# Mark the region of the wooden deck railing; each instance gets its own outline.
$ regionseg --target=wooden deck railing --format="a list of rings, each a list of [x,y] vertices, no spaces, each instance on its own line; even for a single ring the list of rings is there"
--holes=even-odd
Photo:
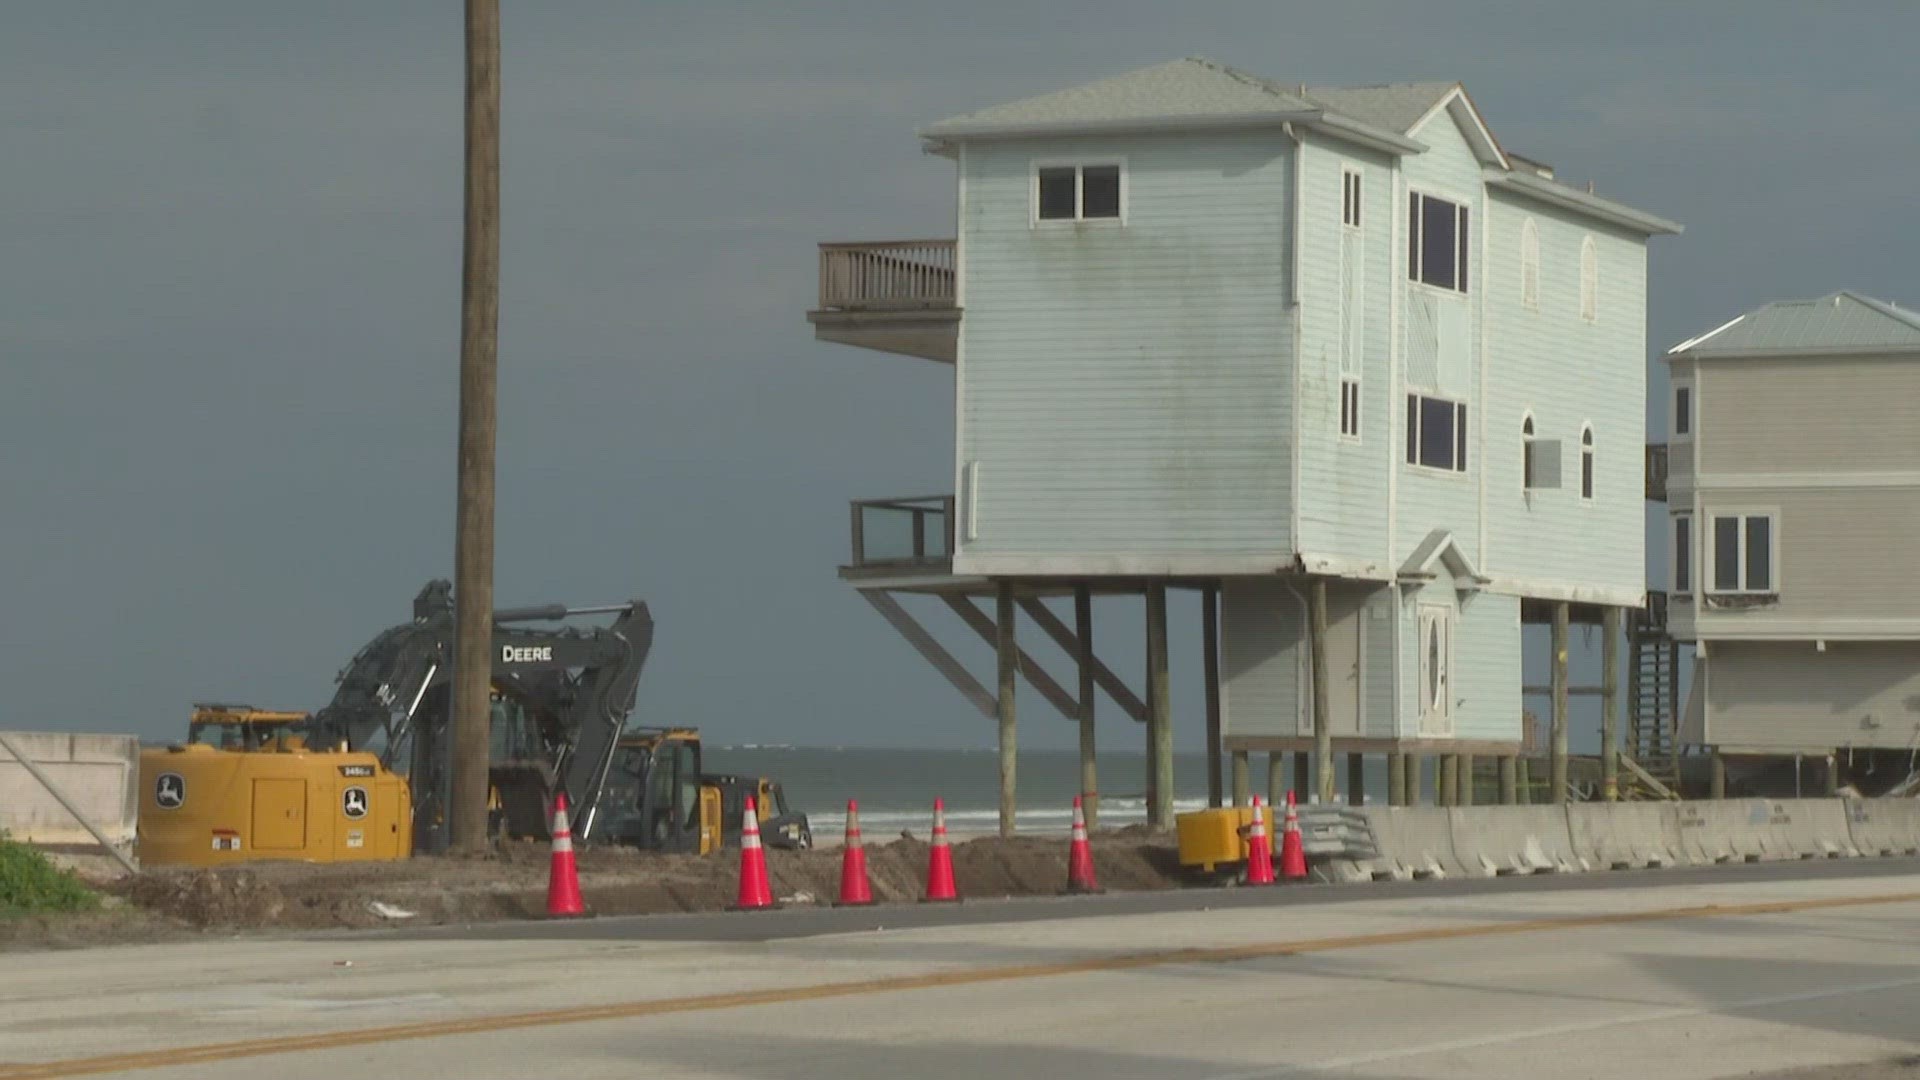
[[[821,309],[857,310],[905,310],[954,307],[955,301],[955,240],[949,239],[859,243],[820,243],[819,304]]]

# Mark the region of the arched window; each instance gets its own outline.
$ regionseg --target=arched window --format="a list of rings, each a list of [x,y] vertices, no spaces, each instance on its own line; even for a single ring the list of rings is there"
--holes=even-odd
[[[1581,318],[1590,322],[1597,321],[1599,274],[1597,251],[1593,238],[1589,236],[1583,239],[1581,250],[1580,301]]]
[[[1523,468],[1523,489],[1531,491],[1535,486],[1535,426],[1533,417],[1529,414],[1523,419],[1522,434]]]
[[[1590,502],[1594,497],[1595,477],[1595,446],[1593,430],[1590,424],[1582,428],[1581,439],[1581,498]]]
[[[1524,308],[1537,311],[1539,303],[1540,247],[1538,230],[1534,219],[1528,216],[1523,223],[1521,234],[1521,298]]]

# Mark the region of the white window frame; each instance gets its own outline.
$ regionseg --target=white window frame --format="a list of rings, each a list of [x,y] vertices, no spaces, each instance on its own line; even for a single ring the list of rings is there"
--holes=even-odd
[[[1694,527],[1694,514],[1690,510],[1671,514],[1667,540],[1670,595],[1691,601],[1700,585],[1700,572],[1699,545]],[[1687,579],[1684,590],[1676,577],[1680,561],[1680,550],[1683,542],[1686,546]]]
[[[1780,510],[1776,507],[1714,507],[1701,510],[1697,544],[1703,573],[1699,587],[1702,594],[1709,596],[1775,596],[1781,592],[1781,556]],[[1756,517],[1769,521],[1769,580],[1762,589],[1747,587],[1747,522]],[[1718,519],[1733,518],[1738,520],[1736,555],[1739,573],[1735,589],[1715,588],[1718,567],[1715,526]]]
[[[1668,437],[1670,443],[1692,442],[1697,432],[1699,421],[1699,397],[1696,382],[1692,377],[1671,379],[1669,396]],[[1677,430],[1676,419],[1684,414],[1688,422],[1688,430],[1684,433]],[[1683,411],[1678,405],[1681,389],[1687,390],[1688,407]]]
[[[1479,276],[1479,270],[1473,264],[1470,238],[1476,228],[1483,226],[1484,222],[1476,224],[1474,219],[1483,216],[1474,209],[1473,200],[1440,190],[1410,185],[1406,189],[1408,208],[1407,226],[1410,251],[1401,252],[1409,256],[1407,280],[1411,285],[1428,290],[1437,295],[1458,300],[1472,295],[1471,279]],[[1419,223],[1413,219],[1410,201],[1415,196],[1438,200],[1456,207],[1456,249],[1454,256],[1456,280],[1459,272],[1459,261],[1463,253],[1467,256],[1469,283],[1467,288],[1455,288],[1427,283],[1416,273],[1424,259],[1424,235]],[[1467,211],[1469,227],[1464,233],[1457,228],[1459,211]]]
[[[1364,173],[1357,165],[1343,163],[1341,168],[1343,197],[1342,223],[1345,228],[1355,230],[1363,229],[1366,216],[1364,209]]]
[[[1362,419],[1363,407],[1362,381],[1358,373],[1342,375],[1338,381],[1340,389],[1340,439],[1350,443],[1361,443],[1363,428]],[[1348,427],[1348,390],[1350,386],[1352,396],[1351,431]]]
[[[1597,460],[1597,440],[1592,422],[1588,421],[1582,423],[1580,441],[1578,446],[1580,471],[1578,480],[1580,503],[1590,506],[1595,503],[1598,487]]]
[[[1471,434],[1473,404],[1465,397],[1418,389],[1410,386],[1406,389],[1399,407],[1405,409],[1405,399],[1415,397],[1448,403],[1455,406],[1454,454],[1456,459],[1454,468],[1440,468],[1423,464],[1417,460],[1406,460],[1405,445],[1400,451],[1406,466],[1428,475],[1465,480],[1472,474],[1460,462],[1463,431]],[[1417,451],[1419,440],[1417,423],[1419,412],[1416,408],[1412,425],[1404,424],[1407,436]],[[1467,408],[1466,427],[1462,427],[1458,409]]]
[[[1520,270],[1521,282],[1521,305],[1527,310],[1537,312],[1539,308],[1541,262],[1539,231],[1535,219],[1529,215],[1523,222],[1521,232]]]
[[[1580,253],[1580,317],[1589,324],[1597,323],[1599,314],[1599,262],[1597,248],[1593,235],[1583,237]]]
[[[1030,228],[1121,227],[1129,221],[1130,179],[1127,157],[1115,156],[1034,158],[1030,160]],[[1084,170],[1089,167],[1116,166],[1119,171],[1119,215],[1115,217],[1084,218]],[[1042,169],[1065,168],[1075,168],[1075,215],[1071,218],[1040,218],[1040,173]]]

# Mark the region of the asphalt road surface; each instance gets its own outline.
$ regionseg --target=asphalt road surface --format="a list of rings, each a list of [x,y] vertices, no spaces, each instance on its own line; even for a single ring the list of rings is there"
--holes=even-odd
[[[123,1074],[157,1078],[558,1077],[818,1078],[1151,1077],[1241,1080],[1269,1077],[1675,1080],[1827,1069],[1807,1076],[1916,1076],[1899,1062],[1920,1052],[1920,861],[1784,864],[1565,878],[1113,896],[1067,900],[486,926],[399,933],[248,937],[0,958],[0,1079]]]

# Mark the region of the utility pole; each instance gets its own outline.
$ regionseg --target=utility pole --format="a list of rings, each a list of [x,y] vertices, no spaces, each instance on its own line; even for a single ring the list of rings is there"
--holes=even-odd
[[[465,0],[465,162],[455,590],[456,613],[451,726],[452,762],[448,820],[453,851],[476,853],[486,846],[493,593],[499,241],[500,0]]]

